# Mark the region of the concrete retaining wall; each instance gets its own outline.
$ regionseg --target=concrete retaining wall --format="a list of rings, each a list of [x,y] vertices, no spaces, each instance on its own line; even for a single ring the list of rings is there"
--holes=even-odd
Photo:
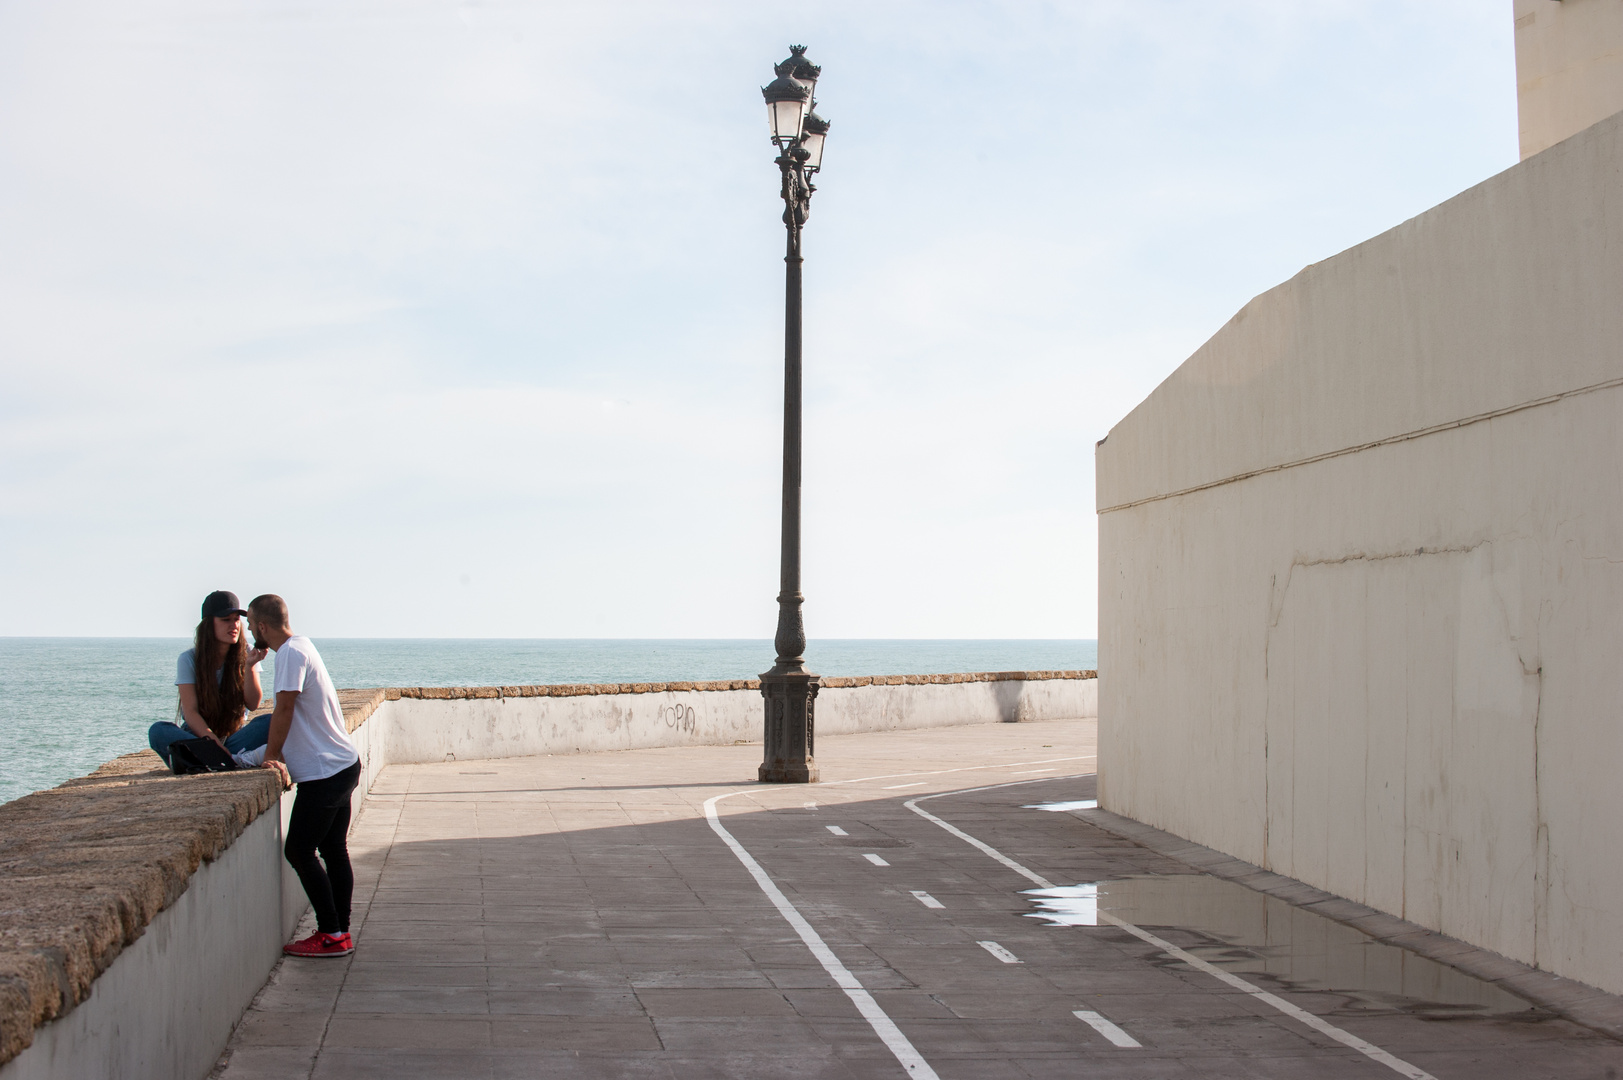
[[[90,776],[0,805],[0,1077],[69,1076],[167,1077],[204,1074],[285,941],[276,780],[266,771],[180,778],[169,776],[150,751],[113,761]]]
[[[31,1046],[0,1068],[0,1080],[63,1080],[67,1078],[118,1078],[122,1080],[165,1080],[206,1076],[224,1048],[234,1025],[258,992],[286,942],[282,882],[281,832],[277,814],[262,814],[216,859],[199,867],[175,902],[161,912],[93,983],[88,997],[57,1021],[37,1029]]]
[[[1250,303],[1099,444],[1100,657],[1112,673],[1101,689],[1099,795],[1102,807],[1496,952],[1612,992],[1623,992],[1623,706],[1623,203],[1623,118],[1613,116],[1394,230],[1316,265]]]
[[[725,690],[712,692],[680,691],[560,697],[512,697],[452,700],[402,698],[384,705],[389,762],[409,763],[619,750],[663,746],[728,744],[758,740],[763,717],[759,691]]]
[[[610,693],[524,694],[520,687],[434,691],[431,698],[393,690],[368,725],[385,745],[387,762],[428,762],[692,745],[723,745],[761,741],[764,703],[755,680],[732,683],[642,684]],[[890,679],[827,678],[816,702],[817,735],[826,735],[1000,722],[1096,717],[1098,681],[1079,672],[1020,672],[967,676],[909,676]]]
[[[148,750],[119,759],[92,776],[0,807],[0,1080],[88,1077],[163,1080],[205,1077],[308,906],[296,877],[280,853],[294,794],[277,795],[269,772],[174,778]],[[387,764],[666,746],[759,742],[763,705],[756,680],[736,682],[339,691],[363,768],[355,811]],[[818,700],[818,725],[823,734],[1096,715],[1097,685],[1092,672],[1011,672],[985,674],[826,679]]]
[[[309,905],[295,875],[280,853],[294,794],[278,795],[272,774],[259,770],[194,777],[172,777],[150,750],[111,761],[92,775],[0,806],[0,1080],[30,1077],[111,1077],[152,1080],[205,1076]],[[366,722],[384,700],[383,691],[342,691],[343,708],[368,767],[368,784],[383,767]]]
[[[1099,680],[1090,678],[992,680],[955,684],[928,683],[860,686],[830,685],[820,690],[816,703],[817,734],[826,736],[865,732],[952,726],[981,723],[1030,721],[1097,717]],[[759,699],[757,695],[756,731],[761,724]]]

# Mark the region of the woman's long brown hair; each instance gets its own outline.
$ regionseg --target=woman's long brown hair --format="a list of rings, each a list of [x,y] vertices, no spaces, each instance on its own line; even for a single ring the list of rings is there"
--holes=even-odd
[[[212,732],[222,739],[234,732],[242,723],[248,651],[246,634],[239,634],[237,641],[226,647],[215,637],[213,617],[206,617],[198,624],[194,644],[196,691],[199,711]],[[212,676],[215,669],[224,668],[217,684]]]

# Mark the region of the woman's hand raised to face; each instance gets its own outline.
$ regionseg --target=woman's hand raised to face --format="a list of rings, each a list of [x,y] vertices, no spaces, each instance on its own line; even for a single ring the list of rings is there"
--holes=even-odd
[[[256,648],[249,651],[247,659],[250,666],[257,665],[268,655],[270,650],[266,648]]]

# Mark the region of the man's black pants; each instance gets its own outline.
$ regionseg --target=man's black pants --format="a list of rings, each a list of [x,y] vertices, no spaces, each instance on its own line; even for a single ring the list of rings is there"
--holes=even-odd
[[[319,932],[336,934],[348,931],[354,878],[347,849],[347,831],[351,816],[351,795],[359,780],[361,766],[359,761],[331,777],[299,783],[284,847],[285,856],[298,875],[316,915]]]

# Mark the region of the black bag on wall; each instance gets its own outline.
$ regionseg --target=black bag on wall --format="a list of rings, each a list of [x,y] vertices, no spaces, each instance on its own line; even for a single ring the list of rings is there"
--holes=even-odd
[[[199,737],[175,742],[169,747],[171,769],[175,775],[236,770],[240,766],[218,743],[211,739]]]

